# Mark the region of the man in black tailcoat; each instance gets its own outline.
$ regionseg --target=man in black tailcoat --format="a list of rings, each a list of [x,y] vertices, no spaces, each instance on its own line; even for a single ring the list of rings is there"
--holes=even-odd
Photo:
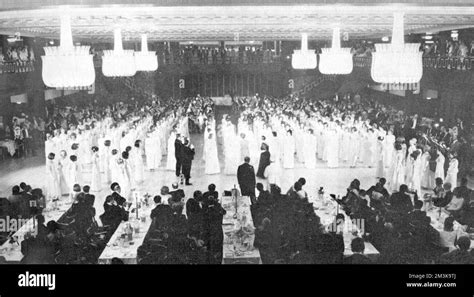
[[[193,158],[194,158],[195,152],[194,146],[190,144],[189,139],[185,138],[182,148],[182,172],[185,178],[186,183],[184,184],[188,185],[192,185],[189,181],[192,162]]]
[[[180,134],[176,134],[176,139],[174,145],[175,150],[176,168],[175,173],[178,178],[181,175],[182,171],[183,150],[183,143],[181,140],[181,136]]]
[[[254,168],[253,166],[249,164],[250,160],[250,159],[247,155],[244,159],[244,163],[238,167],[237,173],[237,177],[238,181],[241,191],[242,196],[248,196],[255,197],[255,190],[256,180]]]
[[[259,162],[259,166],[257,174],[257,176],[261,178],[265,178],[264,175],[265,170],[268,165],[270,165],[270,154],[268,145],[266,143],[262,143],[261,148],[262,151],[261,154]]]

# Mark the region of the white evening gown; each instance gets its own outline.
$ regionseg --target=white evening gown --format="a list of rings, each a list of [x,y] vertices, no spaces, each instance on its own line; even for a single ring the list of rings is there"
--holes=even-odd
[[[174,144],[176,139],[176,134],[173,132],[172,131],[168,140],[167,147],[168,147],[167,152],[167,161],[166,170],[173,171],[177,170],[176,169],[176,165],[175,150]]]
[[[287,169],[291,169],[294,168],[295,148],[295,140],[293,136],[286,136],[285,143],[283,149],[283,168]]]
[[[90,190],[94,192],[100,192],[102,187],[100,169],[100,158],[98,153],[94,153],[92,157],[92,176],[91,181]]]
[[[54,161],[55,160],[49,160],[49,158],[46,165],[48,181],[47,186],[47,195],[51,198],[58,198],[62,196],[61,194],[61,190],[59,176],[56,165]]]
[[[218,156],[217,145],[215,137],[214,139],[214,134],[209,134],[206,131],[205,135],[207,136],[205,140],[204,147],[205,169],[205,174],[211,175],[212,174],[216,174],[220,173],[220,166]]]

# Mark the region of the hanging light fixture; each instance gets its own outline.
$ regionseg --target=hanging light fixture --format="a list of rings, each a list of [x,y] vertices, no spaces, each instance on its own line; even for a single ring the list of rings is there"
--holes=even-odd
[[[132,50],[123,50],[121,30],[118,28],[114,30],[114,50],[106,50],[103,52],[102,65],[102,71],[104,76],[111,77],[123,77],[134,76],[137,70],[136,69],[134,51]]]
[[[387,44],[375,44],[376,50],[372,55],[372,60],[371,75],[373,80],[382,84],[383,89],[394,90],[418,90],[420,81],[423,73],[422,56],[419,43],[404,43],[404,14],[397,11],[394,15],[392,42]]]
[[[42,58],[42,78],[46,86],[59,89],[87,89],[91,87],[95,80],[95,71],[93,61],[93,56],[89,53],[90,46],[74,46],[73,44],[70,15],[65,14],[60,17],[60,46],[50,46],[44,47],[45,54]]]
[[[332,42],[332,48],[322,48],[322,52],[319,57],[320,58],[319,65],[319,69],[322,74],[334,75],[335,74],[350,74],[353,69],[353,59],[350,48],[341,48],[340,43],[340,29],[337,27],[333,29]]]
[[[317,66],[317,60],[316,55],[314,50],[308,50],[308,41],[307,34],[303,32],[302,37],[301,46],[301,50],[294,50],[294,53],[292,55],[292,67],[295,69],[315,69]]]
[[[139,52],[135,52],[135,56],[136,70],[139,71],[153,71],[157,70],[158,66],[158,62],[156,54],[154,51],[148,51],[147,39],[147,35],[142,33],[141,38],[141,51]]]

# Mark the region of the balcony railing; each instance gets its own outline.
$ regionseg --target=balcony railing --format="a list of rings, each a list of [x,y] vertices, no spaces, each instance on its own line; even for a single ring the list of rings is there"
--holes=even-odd
[[[474,57],[428,57],[423,57],[423,67],[427,68],[440,69],[455,70],[468,71],[473,68],[474,61]],[[371,57],[359,57],[355,56],[353,60],[354,62],[354,67],[364,68],[371,67],[371,63],[372,61]]]
[[[31,72],[35,70],[35,62],[33,61],[11,61],[9,62],[0,62],[0,74],[7,73],[16,73]]]

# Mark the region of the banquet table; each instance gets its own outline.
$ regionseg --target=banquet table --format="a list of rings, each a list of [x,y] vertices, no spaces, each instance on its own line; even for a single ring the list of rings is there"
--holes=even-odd
[[[0,147],[5,147],[11,156],[14,156],[16,149],[16,145],[14,141],[12,140],[0,140]]]
[[[223,196],[221,201],[223,207],[227,212],[223,219],[223,230],[224,234],[223,253],[223,264],[262,264],[259,250],[253,246],[255,237],[254,229],[255,231],[250,209],[250,198],[247,196],[237,196],[237,213],[236,210],[236,203],[232,196]],[[245,227],[242,231],[240,228]],[[243,236],[238,236],[239,233]]]
[[[139,207],[139,214],[137,220],[136,209],[131,211],[127,222],[122,221],[112,236],[98,260],[98,264],[110,264],[113,258],[121,259],[126,264],[138,264],[138,259],[137,255],[138,249],[142,244],[151,225],[152,221],[150,215],[153,208],[150,204],[148,207],[142,204],[143,207]],[[133,227],[133,231],[132,240],[129,240],[126,235],[126,230],[129,224]]]
[[[426,210],[427,215],[431,218],[431,226],[439,232],[443,231],[444,227],[444,222],[447,217],[449,217],[449,213],[443,210],[440,212],[438,207],[431,207],[433,208]],[[454,225],[453,228],[456,232],[459,228],[463,228],[463,226],[456,221],[454,221]],[[474,247],[474,238],[471,234],[470,238],[471,240],[471,249],[473,249]]]
[[[320,217],[322,224],[328,228],[333,224],[337,213],[342,213],[345,217],[345,224],[343,230],[343,236],[345,249],[344,252],[344,257],[348,257],[352,255],[351,247],[351,243],[354,238],[364,233],[364,225],[362,221],[353,221],[350,217],[346,215],[344,211],[338,207],[337,202],[327,196],[322,199],[311,197],[307,200],[312,203],[316,214]],[[374,262],[377,260],[380,254],[378,250],[369,242],[365,241],[365,247],[364,254]]]
[[[5,258],[5,261],[9,264],[19,264],[23,258],[23,254],[21,252],[21,242],[25,239],[25,235],[28,233],[36,234],[36,230],[35,219],[31,217],[18,231],[13,234],[13,237],[17,239],[15,243],[10,243],[8,239],[0,248],[0,256]],[[42,213],[45,218],[45,222],[48,222],[52,220],[58,221],[65,212],[70,208],[72,203],[68,200],[69,201],[59,201],[54,207],[51,203],[47,204],[52,208],[45,209]]]

